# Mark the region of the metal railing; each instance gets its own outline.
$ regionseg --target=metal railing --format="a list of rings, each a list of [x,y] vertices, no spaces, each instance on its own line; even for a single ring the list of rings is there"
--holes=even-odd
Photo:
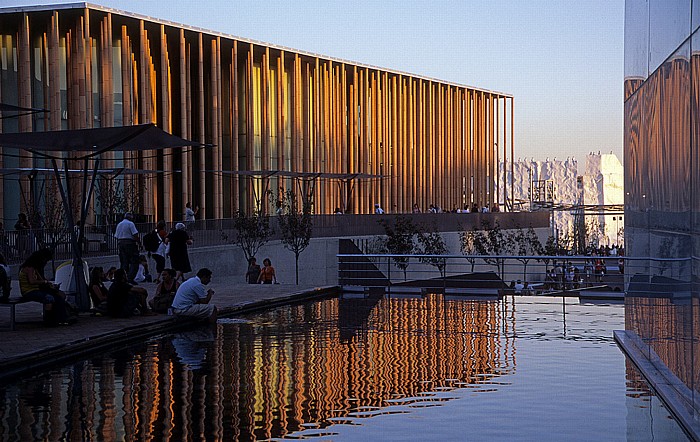
[[[398,216],[410,217],[413,222],[441,232],[458,231],[475,227],[480,228],[483,223],[498,221],[503,229],[517,225],[533,225],[537,227],[547,226],[549,221],[546,212],[536,213],[522,212],[518,213],[502,212],[496,213],[454,214],[450,213],[432,214],[427,213],[394,215],[313,215],[312,238],[383,235],[384,231],[378,220],[382,219],[391,220]],[[10,264],[21,263],[29,254],[41,248],[48,247],[54,249],[55,260],[71,259],[72,255],[70,229],[33,229],[25,231],[8,231],[0,232],[0,251]],[[187,226],[193,241],[193,248],[228,244],[223,235],[235,238],[234,220],[230,218],[225,219],[199,220]],[[88,257],[117,255],[117,242],[114,236],[115,224],[108,225],[90,225],[86,226],[82,248],[83,256]],[[277,240],[281,237],[277,217],[272,215],[269,219],[274,233],[269,240]],[[155,228],[155,223],[136,223],[138,231],[143,234]],[[167,223],[166,230],[172,230],[177,222]]]
[[[338,279],[341,286],[348,287],[392,287],[392,291],[412,291],[428,289],[479,293],[516,292],[524,294],[599,291],[625,292],[629,287],[637,295],[685,297],[690,295],[690,263],[697,258],[665,259],[661,258],[610,256],[508,256],[460,255],[421,255],[359,254],[338,254]]]

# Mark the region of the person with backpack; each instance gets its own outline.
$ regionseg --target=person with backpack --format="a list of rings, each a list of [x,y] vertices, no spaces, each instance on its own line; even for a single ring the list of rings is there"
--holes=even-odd
[[[142,241],[145,249],[155,262],[156,278],[154,281],[156,283],[160,282],[159,278],[165,268],[168,245],[168,241],[165,221],[161,220],[157,224],[154,230],[145,235]]]

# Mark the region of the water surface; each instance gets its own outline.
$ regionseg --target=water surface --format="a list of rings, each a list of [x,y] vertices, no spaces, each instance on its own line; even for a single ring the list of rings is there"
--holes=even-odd
[[[573,299],[522,297],[500,301],[478,301],[439,295],[413,296],[346,297],[287,306],[164,337],[85,360],[0,387],[0,440],[140,440],[152,437],[159,440],[260,440],[281,438],[343,440],[686,440],[685,435],[613,341],[612,330],[625,328],[623,305],[581,305]]]

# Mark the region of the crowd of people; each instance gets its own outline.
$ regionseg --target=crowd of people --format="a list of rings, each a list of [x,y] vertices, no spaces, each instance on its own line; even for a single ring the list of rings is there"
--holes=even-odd
[[[482,213],[501,212],[500,207],[498,203],[494,203],[491,205],[481,205],[474,203],[471,206],[466,204],[461,208],[455,206],[450,210],[446,210],[435,204],[430,204],[426,213]],[[379,203],[375,203],[374,208],[374,214],[385,214],[384,210]],[[411,213],[422,213],[422,211],[417,203],[413,203]],[[341,210],[336,208],[335,214],[342,214]]]

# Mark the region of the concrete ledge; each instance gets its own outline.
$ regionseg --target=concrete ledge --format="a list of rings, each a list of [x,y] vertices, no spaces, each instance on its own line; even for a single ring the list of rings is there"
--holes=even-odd
[[[656,392],[684,429],[693,440],[700,440],[700,400],[693,398],[697,396],[671,371],[650,346],[646,345],[636,333],[625,330],[616,330],[614,334],[615,341],[632,361]]]
[[[93,353],[128,345],[132,343],[153,337],[159,334],[175,332],[202,323],[195,320],[177,318],[170,316],[160,316],[147,323],[141,323],[130,326],[93,335],[87,334],[78,339],[59,345],[22,354],[10,359],[3,360],[0,372],[0,382],[4,382],[30,372],[45,369],[72,360],[79,359]],[[224,317],[247,313],[297,302],[323,298],[339,293],[339,286],[329,286],[310,290],[295,292],[287,295],[261,300],[241,303],[237,305],[223,307],[219,308],[219,316]]]

